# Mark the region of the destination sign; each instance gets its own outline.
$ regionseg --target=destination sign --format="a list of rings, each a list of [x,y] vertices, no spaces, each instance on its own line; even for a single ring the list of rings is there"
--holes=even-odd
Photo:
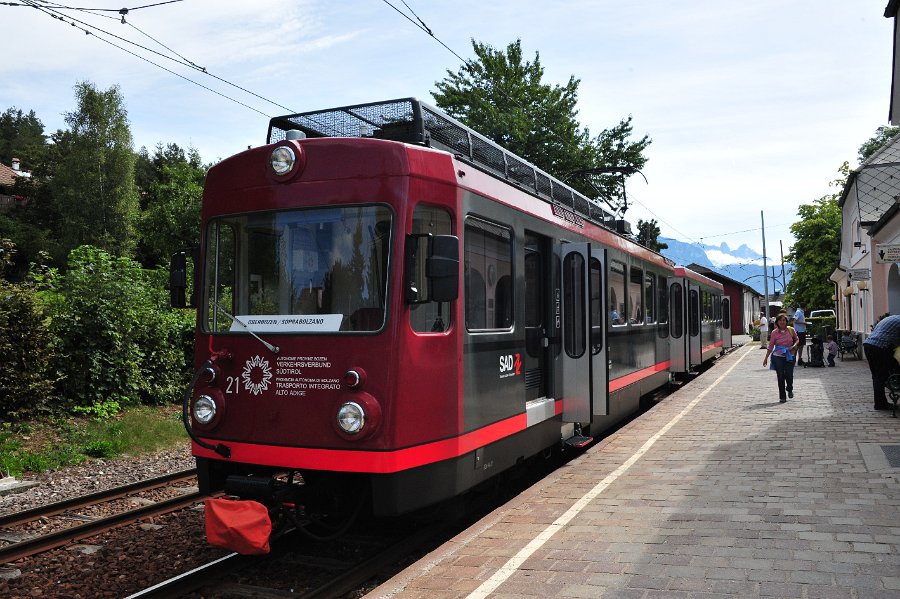
[[[572,211],[556,204],[552,204],[552,213],[556,216],[565,220],[579,227],[584,227],[584,219]]]

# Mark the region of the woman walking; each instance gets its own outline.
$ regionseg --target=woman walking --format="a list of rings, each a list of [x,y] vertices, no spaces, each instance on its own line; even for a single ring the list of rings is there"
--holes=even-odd
[[[770,334],[768,348],[762,364],[766,366],[771,354],[772,360],[772,367],[776,372],[780,403],[786,402],[786,397],[793,398],[793,373],[795,361],[794,352],[799,344],[799,338],[795,331],[787,326],[787,315],[782,313],[777,316],[774,328]]]
[[[759,320],[760,340],[761,342],[760,349],[764,349],[767,347],[768,339],[769,320],[765,313],[761,311]]]

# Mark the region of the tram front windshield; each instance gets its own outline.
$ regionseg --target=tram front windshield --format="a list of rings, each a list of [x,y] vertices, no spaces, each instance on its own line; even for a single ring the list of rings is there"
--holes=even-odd
[[[369,332],[380,330],[385,320],[391,223],[391,212],[387,207],[370,205],[338,208],[320,208],[223,217],[211,220],[206,231],[204,330],[216,333],[301,333]]]

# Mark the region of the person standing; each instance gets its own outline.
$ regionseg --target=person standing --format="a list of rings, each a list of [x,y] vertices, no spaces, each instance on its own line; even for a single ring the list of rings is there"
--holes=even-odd
[[[763,366],[767,365],[770,354],[772,358],[772,367],[776,372],[780,403],[785,403],[787,397],[793,398],[793,373],[795,360],[794,353],[798,346],[799,340],[799,335],[787,326],[787,316],[781,313],[776,317],[775,326],[771,332],[767,351],[763,361]]]
[[[807,326],[804,309],[802,303],[794,313],[794,317],[793,327],[799,339],[798,350],[796,354],[797,358],[797,365],[803,365],[803,350],[806,342]]]
[[[863,343],[863,348],[872,375],[874,396],[874,410],[885,410],[890,409],[885,392],[885,386],[888,378],[898,365],[894,357],[894,349],[900,345],[900,315],[890,315],[879,321],[872,332]]]
[[[764,312],[761,312],[759,318],[760,340],[761,344],[760,349],[766,349],[768,342],[768,335],[769,323],[768,318]]]

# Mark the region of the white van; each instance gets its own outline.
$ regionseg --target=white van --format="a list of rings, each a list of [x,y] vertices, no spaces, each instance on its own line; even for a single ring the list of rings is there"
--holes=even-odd
[[[826,317],[832,317],[832,318],[836,317],[835,311],[832,309],[826,309],[822,310],[814,310],[809,313],[809,318]]]

